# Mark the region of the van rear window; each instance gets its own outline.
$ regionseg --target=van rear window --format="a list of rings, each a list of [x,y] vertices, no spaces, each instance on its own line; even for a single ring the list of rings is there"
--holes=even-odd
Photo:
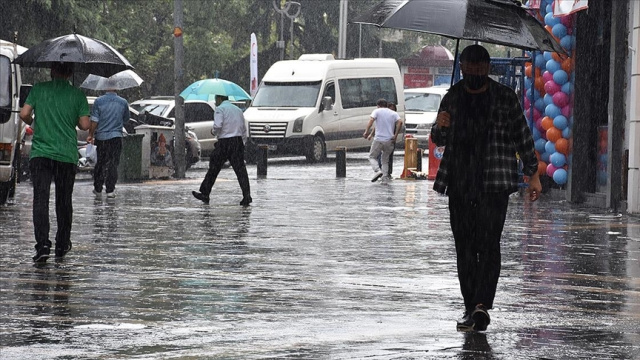
[[[5,107],[11,107],[11,77],[10,60],[5,56],[0,56],[0,89],[3,91],[0,91],[0,106]]]
[[[315,82],[263,82],[260,86],[251,106],[254,107],[315,107],[320,89],[321,81]]]

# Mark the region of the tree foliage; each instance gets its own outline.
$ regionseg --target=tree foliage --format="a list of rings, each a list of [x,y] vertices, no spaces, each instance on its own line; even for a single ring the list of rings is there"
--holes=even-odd
[[[260,78],[273,62],[280,60],[281,50],[275,44],[282,34],[285,43],[284,58],[296,58],[304,53],[332,53],[337,56],[340,9],[340,0],[297,0],[301,7],[300,15],[292,21],[286,16],[282,18],[274,7],[282,8],[286,0],[183,0],[184,81],[187,85],[200,79],[218,76],[235,82],[247,89],[249,81],[249,39],[252,32],[257,35],[259,51],[259,72]],[[105,41],[121,52],[132,64],[137,72],[145,81],[141,87],[123,92],[130,100],[153,95],[168,95],[174,93],[174,37],[173,0],[1,0],[0,5],[0,38],[12,41],[14,31],[18,31],[18,44],[29,47],[44,40],[74,32]],[[400,59],[408,56],[426,45],[441,44],[455,52],[455,41],[438,36],[405,31],[399,39],[393,30],[349,23],[347,35],[347,57],[389,57]],[[376,4],[380,0],[349,0],[349,19]],[[493,56],[506,56],[506,47],[487,45]],[[293,39],[289,34],[293,25]],[[293,53],[289,50],[293,40]],[[467,44],[462,41],[460,48]]]

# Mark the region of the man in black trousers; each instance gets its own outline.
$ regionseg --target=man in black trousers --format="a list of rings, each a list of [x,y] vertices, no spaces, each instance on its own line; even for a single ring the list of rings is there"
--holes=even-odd
[[[212,134],[219,139],[210,158],[209,170],[200,186],[199,192],[192,191],[193,196],[207,204],[209,203],[211,190],[224,163],[228,160],[230,163],[236,175],[243,194],[243,198],[239,205],[248,206],[252,201],[248,176],[244,160],[244,145],[247,135],[244,116],[242,110],[230,102],[227,96],[215,95],[216,106]]]
[[[516,93],[511,89],[489,78],[490,56],[486,49],[479,45],[471,45],[464,49],[460,57],[463,80],[452,86],[441,102],[438,116],[431,132],[433,142],[439,146],[446,146],[434,184],[434,190],[449,196],[450,221],[456,249],[458,275],[465,308],[463,316],[457,323],[458,331],[485,331],[490,322],[489,310],[492,309],[501,267],[500,241],[506,217],[510,194],[518,190],[518,164],[516,152],[524,163],[523,173],[530,177],[529,184],[530,201],[538,200],[541,189],[533,138],[526,121]]]

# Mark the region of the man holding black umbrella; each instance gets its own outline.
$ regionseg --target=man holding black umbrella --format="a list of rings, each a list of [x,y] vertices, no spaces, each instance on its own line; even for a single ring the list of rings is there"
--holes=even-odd
[[[71,248],[70,234],[72,225],[72,197],[78,160],[76,130],[76,126],[83,130],[89,129],[90,123],[88,102],[84,93],[79,89],[72,86],[69,80],[74,70],[71,63],[53,62],[51,66],[51,81],[34,84],[20,113],[20,118],[26,123],[32,126],[34,132],[29,164],[34,191],[33,206],[33,214],[34,232],[36,240],[34,262],[43,264],[49,257],[52,243],[49,239],[49,202],[51,182],[55,182],[55,192],[57,227],[55,251],[56,258],[63,258]]]
[[[490,322],[488,311],[492,308],[501,267],[500,243],[510,195],[518,189],[518,166],[516,152],[524,163],[523,173],[530,177],[529,184],[530,201],[537,200],[541,190],[533,139],[517,97],[513,90],[490,79],[490,57],[485,48],[479,45],[471,45],[464,49],[460,57],[463,80],[454,85],[442,99],[438,115],[431,131],[432,141],[439,146],[446,146],[434,185],[435,191],[448,195],[451,227],[455,242],[458,275],[465,308],[464,316],[456,323],[459,331],[485,331]]]

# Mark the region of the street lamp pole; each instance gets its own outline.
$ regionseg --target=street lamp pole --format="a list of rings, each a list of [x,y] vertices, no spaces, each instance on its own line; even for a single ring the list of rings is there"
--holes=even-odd
[[[346,36],[347,32],[348,10],[348,0],[341,0],[340,5],[339,31],[339,38],[338,57],[343,59],[346,58]]]

